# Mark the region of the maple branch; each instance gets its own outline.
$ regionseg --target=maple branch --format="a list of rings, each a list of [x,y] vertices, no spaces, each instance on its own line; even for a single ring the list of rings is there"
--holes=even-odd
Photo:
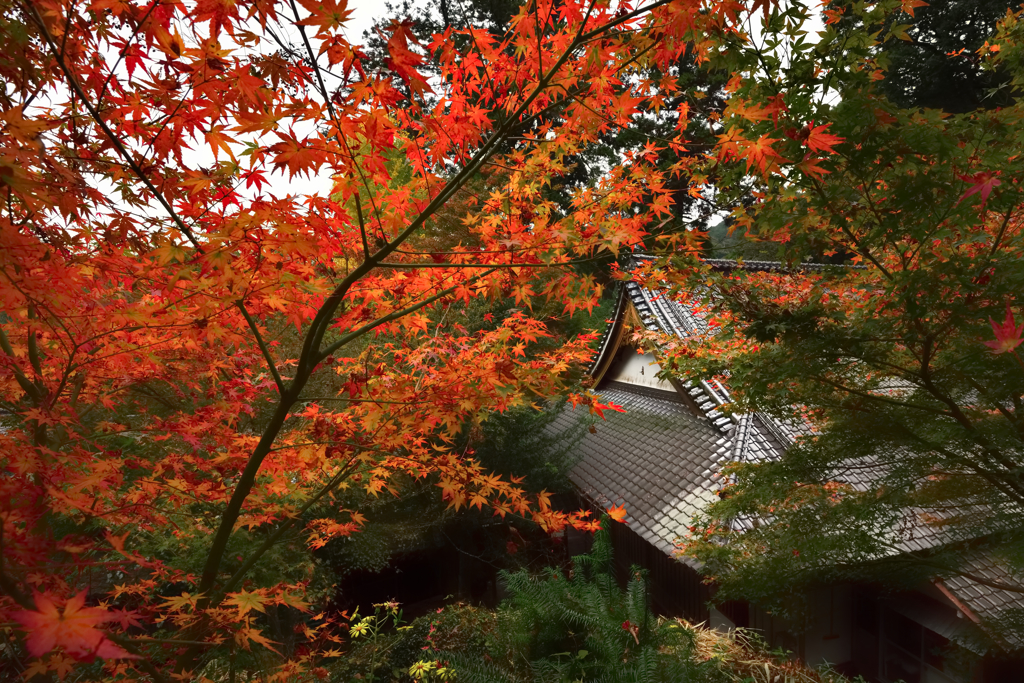
[[[280,396],[285,393],[285,385],[276,367],[268,347],[264,341],[255,321],[245,307],[242,299],[235,302],[253,333],[270,371],[278,388]]]
[[[7,577],[3,567],[4,549],[4,525],[0,523],[0,588],[25,609],[31,610],[34,606],[22,592],[18,588],[16,584]]]
[[[156,133],[152,137],[143,156],[147,157],[152,150],[156,141],[177,114],[179,110],[184,104],[185,100],[191,93],[193,89],[193,82],[190,81],[187,88],[173,110],[165,117]]]
[[[639,7],[631,12],[618,16],[613,20],[584,34],[579,35],[570,47],[574,49],[580,43],[585,42],[598,35],[599,35],[620,24],[628,21],[659,7],[669,4],[676,0],[659,0],[643,7]]]
[[[161,644],[184,645],[193,645],[206,647],[210,647],[220,645],[220,643],[174,639],[168,639],[141,637],[136,637],[129,640],[119,642],[124,643],[148,643]]]
[[[222,588],[205,603],[214,606],[218,605],[265,553],[278,542],[281,538],[306,511],[331,491],[346,478],[350,475],[358,463],[354,463],[340,472],[319,492],[303,505],[294,516],[284,520],[278,528],[255,550],[226,582]],[[179,673],[184,670],[184,666],[192,661],[198,653],[199,644],[193,644],[178,660],[174,670]],[[210,558],[213,553],[212,548]]]
[[[428,219],[456,193],[488,158],[500,140],[504,140],[516,123],[528,110],[533,101],[546,89],[551,79],[569,59],[579,45],[622,23],[674,0],[659,0],[649,5],[625,14],[608,23],[589,32],[578,35],[552,67],[538,82],[531,93],[492,134],[471,159],[406,228],[346,277],[335,289],[315,316],[300,353],[300,371],[311,370],[316,364],[305,367],[302,359],[312,359],[323,338],[330,319],[352,285],[372,270],[373,266],[388,256],[425,224]],[[323,81],[310,43],[302,25],[298,26],[308,53],[313,60],[312,66],[332,119],[338,124],[334,108]],[[289,0],[297,21],[299,16],[294,0]]]
[[[538,59],[538,77],[543,76],[543,56],[541,36],[541,31],[539,11],[539,3],[535,0],[534,0],[533,4],[535,16],[534,27],[537,41]]]
[[[148,19],[157,6],[161,4],[161,0],[153,0],[149,8],[137,25],[129,38],[125,41],[125,45],[119,53],[116,61],[101,88],[97,101],[97,107],[101,106],[108,87],[115,74],[117,68],[125,56],[130,45],[135,39]],[[70,32],[65,29],[65,39]]]
[[[1020,421],[1019,416],[1005,406],[997,397],[993,397],[989,391],[979,382],[971,376],[961,371],[954,367],[953,371],[960,376],[982,396],[988,399],[988,404],[997,410],[1011,425],[1018,434],[1021,439],[1024,440],[1024,424]]]
[[[951,415],[967,432],[975,443],[980,446],[985,456],[1005,468],[1006,473],[1014,476],[1005,480],[1005,484],[1020,496],[1024,497],[1024,483],[1022,479],[1020,469],[1016,463],[1009,459],[994,445],[990,441],[986,435],[978,431],[973,422],[962,411],[958,403],[934,384],[931,366],[931,361],[937,352],[936,344],[931,337],[926,336],[923,343],[920,375],[925,388],[937,399],[949,407]],[[915,320],[916,325],[920,326],[920,320]]]
[[[833,216],[838,218],[837,222],[840,229],[851,241],[857,252],[869,260],[888,280],[892,281],[894,277],[875,257],[866,247],[861,246],[860,242],[852,232],[848,226],[845,214],[840,212],[833,207],[820,184],[816,179],[812,179],[812,184],[815,191],[831,210]]]
[[[315,504],[332,491],[354,471],[358,463],[353,463],[339,472],[315,495],[310,499],[290,517],[282,521],[278,528],[254,551],[250,555],[215,595],[211,599],[211,604],[215,606],[220,603],[233,588],[243,579],[245,575],[268,550],[275,545],[292,526]]]
[[[205,563],[198,588],[199,594],[208,594],[215,584],[221,561],[241,510],[242,505],[255,483],[255,477],[289,415],[290,408],[294,403],[294,398],[289,390],[280,395],[277,405],[257,444],[240,474],[234,491],[224,511]],[[186,654],[179,659],[174,670],[180,673],[193,657]],[[201,606],[205,608],[209,599],[202,599]]]
[[[319,65],[318,59],[307,36],[305,25],[300,23],[300,15],[294,0],[288,0],[295,19],[295,24],[299,30],[304,45],[321,94],[328,109],[329,116],[338,132],[337,136],[345,147],[355,167],[366,190],[380,230],[385,240],[387,239],[380,217],[380,212],[374,200],[374,194],[361,168],[356,161],[355,155],[347,140],[340,135],[342,127],[329,92],[322,77],[322,69]],[[364,248],[369,256],[364,233]],[[357,211],[361,212],[358,202],[358,193],[357,196]],[[363,228],[363,221],[360,214],[360,227]],[[303,350],[307,350],[305,344]],[[275,40],[280,40],[275,36]]]
[[[358,191],[355,194],[355,202],[363,249],[364,255],[364,259],[369,259],[371,256],[368,245],[363,215],[361,207],[361,202],[359,198]]]
[[[811,379],[856,396],[897,406],[914,409],[947,417],[953,417],[951,412],[944,410],[900,401],[868,392],[855,389],[834,381],[822,376],[811,376]]]
[[[985,480],[1001,492],[1010,500],[1015,501],[1019,504],[1024,502],[1024,496],[1003,480],[1001,472],[983,468],[972,460],[950,450],[941,444],[936,443],[920,435],[905,423],[901,425],[901,430],[914,440],[927,448],[943,455],[952,463],[962,463],[977,475]]]
[[[1024,593],[1024,587],[990,580],[972,573],[955,569],[946,564],[930,560],[912,552],[902,550],[902,554],[912,558],[915,562],[951,573],[988,587],[1015,593]],[[892,549],[900,549],[899,546],[891,545]]]
[[[579,30],[577,33],[576,39],[578,40],[583,31],[584,30],[597,3],[597,0],[592,0],[588,5],[586,12],[580,24]]]
[[[137,642],[160,642],[155,639],[139,638],[135,639],[131,639],[107,632],[105,634],[106,638],[118,645],[130,653],[138,657],[137,663],[140,668],[151,676],[156,683],[166,683],[168,680],[142,652],[135,644]]]
[[[30,325],[27,334],[27,339],[28,355],[31,365],[37,376],[37,382],[42,380],[43,374],[40,356],[36,340],[36,333]],[[27,313],[29,320],[36,320],[36,315],[33,307],[29,306]]]
[[[495,272],[498,268],[492,267],[486,271],[463,282],[438,292],[434,295],[417,303],[391,313],[361,327],[345,335],[322,351],[316,358],[314,365],[318,364],[338,349],[369,331],[381,325],[405,316],[430,304],[462,287],[469,285]]]
[[[2,349],[7,357],[11,359],[9,366],[12,370],[19,385],[32,400],[38,403],[42,399],[39,390],[25,375],[17,364],[15,354],[7,336],[2,327],[0,327],[0,349]]]
[[[486,268],[497,269],[520,268],[551,268],[592,262],[607,257],[603,254],[598,256],[551,263],[526,263],[522,262],[502,263],[440,263],[426,262],[406,263],[382,262],[376,263],[377,267],[397,269],[408,268],[413,269],[436,268]]]
[[[1004,235],[1014,211],[1018,207],[1015,205],[1009,209],[1004,217],[988,255],[988,262],[996,255],[995,254]]]
[[[222,559],[244,502],[254,486],[256,476],[263,461],[271,451],[275,440],[289,415],[289,411],[317,364],[337,349],[378,326],[409,314],[449,294],[459,288],[489,275],[494,270],[490,270],[460,284],[441,291],[429,298],[376,320],[344,336],[321,353],[317,354],[304,365],[300,364],[300,369],[289,388],[281,394],[272,416],[240,475],[235,488],[223,514],[205,563],[198,588],[198,593],[207,594],[213,588]],[[175,669],[179,674],[194,658],[196,653],[189,650],[177,660]],[[209,604],[209,599],[203,599],[200,606],[205,609]]]
[[[44,22],[33,5],[27,1],[23,4],[28,8],[37,26],[49,47],[51,54],[63,73],[66,80],[111,144],[125,161],[139,180],[144,184],[170,216],[177,227],[189,240],[198,251],[202,253],[200,243],[194,234],[185,224],[165,197],[154,185],[129,152],[122,141],[108,126],[93,103],[86,96],[58,49]]]
[[[299,403],[313,403],[321,401],[343,401],[355,403],[372,403],[402,405],[418,405],[422,403],[421,401],[400,401],[377,399],[368,399],[345,397],[339,396],[337,397],[301,397],[296,401]],[[332,442],[309,442],[310,444],[315,443],[334,443]],[[293,445],[274,450],[296,447]]]
[[[660,0],[644,8],[627,13],[603,26],[581,35],[568,46],[558,60],[536,85],[533,91],[493,133],[471,159],[406,228],[348,275],[325,300],[313,320],[304,340],[296,375],[288,389],[283,393],[260,439],[239,477],[215,535],[200,579],[199,592],[207,595],[215,583],[220,564],[242,507],[254,484],[256,475],[289,415],[289,411],[317,364],[337,349],[377,327],[420,309],[462,287],[495,272],[494,268],[410,306],[382,317],[349,333],[319,352],[320,345],[335,312],[353,285],[361,279],[409,238],[466,183],[546,88],[551,79],[569,59],[580,44],[619,24],[657,7],[667,4],[673,0]],[[314,58],[311,65],[331,116],[337,125],[336,112],[319,70],[312,48],[303,26],[298,24],[307,52]],[[177,660],[175,670],[180,674],[196,655],[190,650]],[[298,22],[299,16],[293,0],[289,0]]]

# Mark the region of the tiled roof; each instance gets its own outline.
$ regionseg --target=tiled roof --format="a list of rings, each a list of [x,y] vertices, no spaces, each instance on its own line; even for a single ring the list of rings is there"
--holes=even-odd
[[[643,323],[651,331],[658,331],[681,338],[713,334],[705,319],[705,315],[696,308],[676,300],[661,292],[652,291],[632,281],[625,284],[625,295],[631,300]],[[683,383],[685,388],[706,417],[724,434],[731,431],[739,416],[731,419],[717,409],[731,400],[728,389],[720,380]],[[807,426],[784,422],[759,414],[758,419],[751,421],[751,438],[758,440],[770,440],[772,436],[785,449],[800,435],[810,431]],[[750,460],[756,457],[756,453],[741,452],[737,453],[737,459]],[[750,270],[749,263],[782,267],[782,264],[769,262],[750,262],[743,265]],[[636,262],[647,259],[641,255],[633,255]],[[723,264],[736,262],[714,261]],[[740,440],[740,446],[747,442]]]
[[[623,312],[627,299],[625,295],[623,285],[618,285],[617,290],[616,303],[611,318],[607,323],[598,344],[597,351],[587,371],[592,375],[603,358],[608,351],[614,339],[616,327],[622,323]]]
[[[777,261],[720,259],[702,259],[703,263],[718,271],[742,270],[754,272],[818,272],[831,269],[863,270],[866,266],[811,263],[804,263],[793,265]],[[633,263],[656,260],[656,256],[640,253],[632,253],[629,257]]]
[[[721,463],[731,461],[731,441],[705,420],[695,416],[677,399],[671,396],[659,397],[649,390],[646,395],[620,389],[608,389],[599,393],[602,399],[622,406],[627,413],[606,411],[604,420],[595,425],[595,433],[586,433],[578,446],[579,462],[570,474],[575,485],[596,503],[604,506],[625,505],[629,528],[666,554],[673,553],[675,540],[690,522],[691,517],[713,499],[720,484],[713,478]],[[559,430],[569,428],[582,417],[568,405],[551,428]]]
[[[940,508],[907,507],[901,511],[901,518],[890,529],[891,548],[883,554],[890,555],[927,551],[937,547],[966,541],[993,533],[1008,530],[1006,522],[993,514],[991,507],[981,498],[961,498],[956,506],[948,502]],[[857,491],[862,493],[876,490],[884,484],[884,478],[889,474],[890,466],[877,457],[872,456],[846,459],[825,475],[829,479],[847,484]],[[967,530],[957,525],[943,522],[956,517],[968,517],[975,521]]]
[[[976,615],[985,621],[995,620],[1006,615],[1007,610],[1024,610],[1024,593],[1010,591],[982,584],[967,577],[957,575],[943,581],[944,585],[965,605]],[[962,572],[994,583],[1008,585],[1024,591],[1024,585],[1008,570],[1004,564],[989,553],[979,549],[969,554],[961,568]],[[1024,644],[1019,637],[1012,636],[1012,629],[1000,629],[1012,641],[1006,644],[1013,648],[1023,648]]]

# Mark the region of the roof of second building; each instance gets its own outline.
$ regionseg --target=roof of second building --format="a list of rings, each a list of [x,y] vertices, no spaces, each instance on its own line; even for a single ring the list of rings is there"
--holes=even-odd
[[[981,549],[967,554],[959,575],[955,575],[942,581],[961,603],[973,612],[972,618],[984,619],[983,627],[997,626],[999,620],[1009,618],[1011,624],[1009,628],[998,628],[1004,641],[1002,645],[1008,649],[1024,648],[1024,640],[1020,630],[1020,621],[1024,613],[1024,585],[1004,561],[997,558],[990,552]],[[979,579],[988,583],[980,583]]]
[[[607,506],[624,505],[631,529],[667,555],[674,551],[674,539],[683,533],[692,516],[713,499],[720,485],[715,478],[719,465],[732,459],[731,440],[720,433],[706,420],[695,416],[677,398],[654,391],[643,393],[612,388],[600,392],[601,399],[624,407],[625,413],[608,411],[593,433],[586,433],[578,446],[580,460],[571,473],[573,482],[596,503]],[[581,418],[568,406],[551,427],[565,430]]]

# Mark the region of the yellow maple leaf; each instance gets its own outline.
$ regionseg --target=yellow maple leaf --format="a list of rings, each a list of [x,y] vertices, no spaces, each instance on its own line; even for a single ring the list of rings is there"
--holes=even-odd
[[[251,610],[255,610],[260,612],[264,612],[264,604],[266,599],[258,593],[252,592],[241,591],[232,595],[224,601],[227,604],[235,606],[238,610],[239,616],[243,616]]]

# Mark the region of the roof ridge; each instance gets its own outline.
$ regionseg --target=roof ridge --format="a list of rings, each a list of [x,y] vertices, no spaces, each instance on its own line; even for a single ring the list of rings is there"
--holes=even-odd
[[[710,265],[713,270],[731,270],[738,269],[757,272],[763,271],[772,272],[798,272],[807,270],[818,271],[829,269],[843,269],[858,270],[865,269],[867,266],[852,264],[841,264],[806,262],[794,265],[780,261],[735,259],[719,259],[698,257],[701,262]],[[639,261],[648,261],[655,260],[658,256],[641,252],[633,252],[628,258]]]

